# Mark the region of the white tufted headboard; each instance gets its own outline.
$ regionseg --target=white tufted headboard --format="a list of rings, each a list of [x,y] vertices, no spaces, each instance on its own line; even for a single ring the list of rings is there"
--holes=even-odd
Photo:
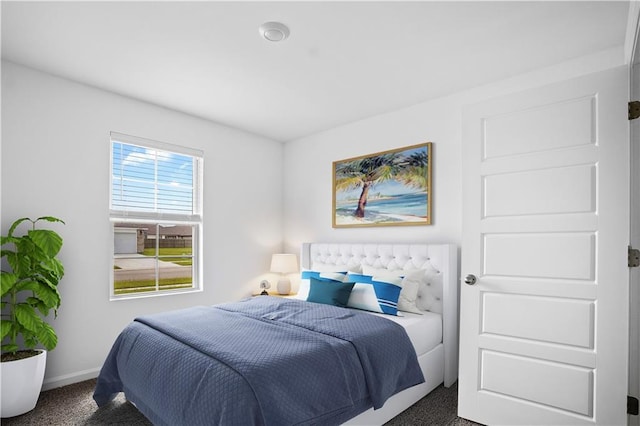
[[[457,247],[452,244],[386,244],[364,243],[303,243],[300,256],[302,269],[322,269],[338,266],[356,272],[360,272],[364,264],[378,269],[397,270],[407,270],[424,269],[427,277],[426,283],[419,289],[417,305],[420,309],[441,313],[443,324],[443,341],[445,352],[445,385],[450,386],[457,379],[458,339],[458,300]]]

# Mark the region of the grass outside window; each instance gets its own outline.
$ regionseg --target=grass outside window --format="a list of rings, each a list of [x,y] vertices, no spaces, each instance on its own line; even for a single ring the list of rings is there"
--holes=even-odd
[[[156,282],[155,277],[151,276],[148,278],[114,280],[114,291],[115,295],[120,295],[156,291]],[[160,248],[158,254],[157,259],[162,262],[169,262],[181,267],[191,267],[193,262],[192,255],[192,248],[188,247],[186,248]],[[158,279],[158,290],[171,290],[191,288],[192,284],[191,268],[185,268],[185,275],[177,277],[162,277],[162,271]],[[153,248],[146,248],[142,254],[150,259],[154,259],[156,250]],[[123,270],[114,265],[114,271]]]

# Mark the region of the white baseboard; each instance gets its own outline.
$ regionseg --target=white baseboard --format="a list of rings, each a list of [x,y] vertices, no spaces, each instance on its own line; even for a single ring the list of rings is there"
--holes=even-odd
[[[100,368],[95,368],[93,369],[85,370],[69,374],[45,379],[43,383],[42,391],[44,391],[68,385],[95,378],[97,377],[100,371]]]

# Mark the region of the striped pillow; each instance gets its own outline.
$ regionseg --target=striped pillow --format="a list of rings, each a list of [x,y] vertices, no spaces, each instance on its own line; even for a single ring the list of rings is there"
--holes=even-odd
[[[418,294],[422,285],[430,285],[426,281],[425,271],[420,269],[406,270],[399,269],[395,270],[391,270],[374,268],[365,264],[363,267],[363,274],[373,276],[383,276],[402,277],[402,283],[401,285],[402,289],[398,301],[398,310],[423,315],[422,310],[417,305]]]
[[[398,314],[398,301],[402,287],[402,278],[398,277],[384,276],[372,276],[350,273],[347,277],[346,281],[355,283],[348,301],[347,306],[349,307],[397,316]]]

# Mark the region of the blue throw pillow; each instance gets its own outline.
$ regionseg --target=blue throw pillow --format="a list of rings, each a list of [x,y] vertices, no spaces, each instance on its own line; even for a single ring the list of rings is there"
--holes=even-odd
[[[322,272],[310,270],[303,270],[301,273],[301,278],[297,295],[297,299],[298,298],[302,300],[307,300],[310,288],[310,279],[315,278],[321,281],[334,281],[345,282],[346,280],[347,272]]]
[[[337,306],[342,307],[346,307],[354,283],[345,283],[337,281],[320,280],[313,277],[311,277],[309,294],[306,301]]]

